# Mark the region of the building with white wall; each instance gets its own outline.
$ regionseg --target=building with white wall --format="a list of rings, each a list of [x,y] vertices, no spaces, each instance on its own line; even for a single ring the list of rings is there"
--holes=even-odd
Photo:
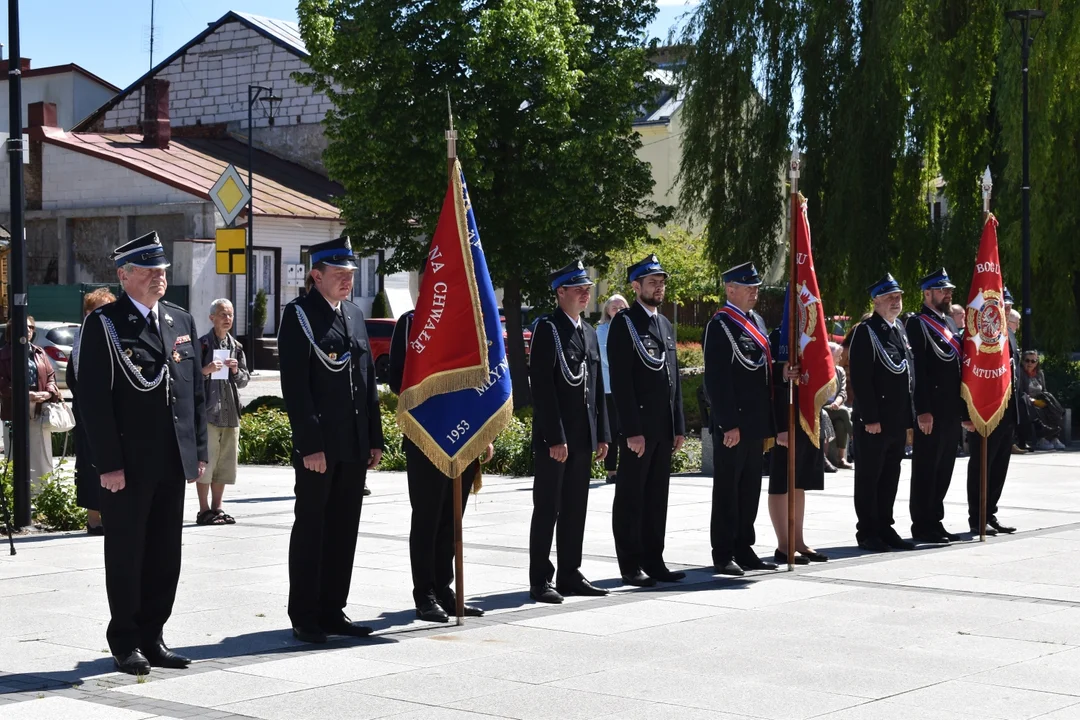
[[[30,58],[22,58],[20,64],[23,107],[23,128],[27,125],[27,107],[42,101],[56,105],[58,127],[68,130],[90,115],[119,92],[118,88],[75,64],[33,68]],[[0,60],[0,133],[7,134],[9,122],[9,102],[8,75],[10,60]]]

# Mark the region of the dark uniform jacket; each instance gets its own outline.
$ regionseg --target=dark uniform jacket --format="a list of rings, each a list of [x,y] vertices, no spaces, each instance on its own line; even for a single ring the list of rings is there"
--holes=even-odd
[[[314,288],[305,296],[286,304],[279,333],[279,354],[282,390],[292,430],[295,459],[324,451],[328,464],[338,461],[367,463],[371,449],[384,449],[377,385],[364,316],[359,307],[347,300],[340,303],[340,317],[321,294]],[[298,307],[304,312],[315,344],[332,360],[341,360],[346,352],[351,352],[351,361],[345,369],[338,371],[331,370],[313,347],[302,327],[297,312]]]
[[[850,382],[854,393],[854,417],[865,424],[881,423],[885,432],[904,430],[913,427],[912,393],[914,381],[913,371],[914,360],[903,324],[898,320],[890,327],[881,316],[875,313],[857,327],[850,346]],[[882,350],[895,366],[907,359],[909,369],[898,374],[889,369],[877,355],[870,333],[875,335]]]
[[[723,314],[718,314],[707,325],[703,338],[703,347],[705,359],[705,386],[711,406],[711,429],[714,435],[738,428],[742,439],[762,439],[774,436],[776,432],[772,404],[769,367],[763,349],[741,326]],[[733,338],[740,354],[752,363],[764,362],[761,367],[751,370],[741,362],[732,346]],[[748,316],[766,337],[765,325],[761,316],[751,311]],[[724,330],[725,326],[731,332],[731,338]]]
[[[960,417],[964,403],[960,394],[961,376],[960,360],[953,351],[952,347],[935,331],[927,327],[919,317],[925,315],[948,327],[959,342],[959,333],[951,317],[943,316],[924,305],[919,314],[913,316],[907,321],[906,330],[914,359],[914,405],[916,415],[932,413],[936,421],[954,421]]]
[[[603,390],[598,339],[594,328],[582,320],[580,333],[565,312],[559,310],[541,318],[532,337],[530,364],[530,376],[534,407],[532,430],[534,448],[540,452],[556,445],[567,444],[569,451],[595,451],[599,442],[611,442]],[[571,373],[578,374],[584,360],[585,376],[581,384],[573,387],[566,379],[557,353],[553,326],[559,337],[564,357]]]
[[[169,302],[158,301],[157,311],[160,336],[154,332],[127,295],[96,310],[85,319],[80,335],[76,370],[79,398],[78,412],[85,427],[96,469],[103,474],[123,469],[126,473],[162,463],[164,443],[176,441],[185,477],[191,479],[198,478],[198,463],[208,461],[207,432],[204,405],[204,385],[195,345],[198,337],[193,318],[187,311]],[[128,358],[147,381],[156,378],[163,365],[167,365],[169,378],[149,393],[132,381],[122,363]],[[103,318],[109,319],[115,329],[119,351],[107,333]]]
[[[685,434],[681,385],[678,369],[674,332],[671,323],[658,312],[654,320],[639,302],[635,302],[612,319],[608,339],[609,375],[620,425],[619,432],[624,437],[644,436],[648,439],[673,438]],[[637,335],[648,354],[654,358],[666,357],[664,365],[659,371],[647,367],[639,356],[631,332]]]

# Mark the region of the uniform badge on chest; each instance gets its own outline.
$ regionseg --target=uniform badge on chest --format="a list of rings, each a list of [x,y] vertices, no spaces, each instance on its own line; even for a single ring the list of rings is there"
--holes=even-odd
[[[329,360],[335,361],[337,360],[338,354],[334,352],[328,353]]]
[[[177,363],[181,362],[181,357],[180,353],[176,350],[174,350],[172,354],[173,362]]]

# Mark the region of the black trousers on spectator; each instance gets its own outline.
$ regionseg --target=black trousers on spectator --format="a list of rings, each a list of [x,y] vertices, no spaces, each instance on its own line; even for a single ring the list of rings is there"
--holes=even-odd
[[[305,469],[302,458],[294,457],[295,483],[295,518],[290,540],[289,565],[290,587],[288,613],[294,627],[315,628],[341,618],[348,599],[366,474],[366,463],[340,462],[329,464],[324,474]]]
[[[854,502],[857,516],[856,539],[882,538],[891,530],[894,522],[893,510],[906,443],[906,428],[895,429],[885,428],[878,434],[867,433],[863,422],[857,420],[854,438],[859,460],[855,465]]]
[[[911,530],[913,535],[936,532],[944,517],[944,499],[950,485],[956,458],[956,449],[962,433],[959,416],[948,416],[938,413],[934,415],[933,431],[928,436],[916,427],[914,433],[910,498],[909,505],[912,523]]]
[[[759,439],[742,438],[738,444],[730,448],[723,445],[723,432],[716,431],[713,444],[714,470],[710,532],[714,567],[721,568],[734,558],[737,563],[757,558],[752,547],[756,540],[754,527],[759,505],[762,485],[763,441]]]
[[[406,458],[409,496],[412,509],[409,543],[414,602],[418,605],[429,596],[437,598],[451,588],[455,572],[453,479],[442,473],[413,442],[405,438],[403,442]],[[475,461],[462,473],[462,513],[479,470],[479,461]]]
[[[530,587],[541,587],[555,578],[555,567],[550,560],[551,543],[557,529],[558,582],[573,582],[581,577],[579,571],[582,560],[582,549],[590,484],[590,479],[593,453],[588,450],[569,452],[566,462],[558,462],[551,458],[547,449],[536,449],[535,454],[535,474],[533,490],[533,511],[530,532]]]
[[[106,582],[111,618],[107,631],[108,644],[113,655],[124,657],[137,648],[145,650],[161,639],[163,628],[171,614],[181,567],[181,539],[186,482],[178,449],[174,440],[163,459],[159,456],[125,469],[125,488],[115,493],[104,490],[100,493],[100,508],[108,529],[104,542]]]
[[[1009,408],[998,425],[987,439],[987,519],[993,518],[996,514],[1011,459],[1011,451],[1016,425],[1013,409]],[[968,433],[970,452],[967,476],[967,490],[969,526],[978,528],[980,513],[979,499],[980,495],[981,444],[984,439],[976,433]]]
[[[613,440],[609,445],[609,450],[604,460],[605,471],[614,472],[618,470],[619,448],[619,430],[617,410],[613,395],[610,393],[605,394],[606,403],[607,417],[610,431],[610,435]]]
[[[622,575],[635,575],[639,569],[646,572],[659,570],[664,564],[663,558],[673,442],[670,438],[646,440],[644,453],[640,458],[626,446],[626,437],[619,437],[620,456],[612,514],[613,532],[618,562]]]

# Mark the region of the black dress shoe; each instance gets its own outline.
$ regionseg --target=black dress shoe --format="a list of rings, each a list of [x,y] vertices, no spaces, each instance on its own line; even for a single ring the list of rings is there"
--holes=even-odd
[[[891,548],[897,550],[912,550],[915,548],[915,544],[901,538],[894,530],[883,534],[881,538],[882,541]]]
[[[946,536],[936,531],[921,531],[912,535],[913,539],[921,543],[928,544],[946,544],[950,542]]]
[[[942,524],[938,524],[938,533],[950,542],[960,542],[963,538],[959,535],[950,533],[946,530]]]
[[[755,555],[755,556],[745,558],[737,561],[739,565],[744,571],[749,570],[776,570],[778,567],[776,563],[763,560]]]
[[[580,579],[557,584],[556,589],[557,593],[563,596],[573,595],[582,596],[591,596],[596,597],[609,595],[609,591],[603,588],[599,588],[593,585],[585,578],[578,578]]]
[[[815,550],[808,549],[803,551],[798,551],[799,555],[806,558],[812,562],[828,562],[828,556]]]
[[[987,522],[988,525],[999,533],[1010,534],[1016,532],[1016,528],[1004,525],[999,522],[996,517],[990,517]]]
[[[868,537],[857,539],[857,544],[859,548],[872,552],[889,552],[891,547],[878,537]]]
[[[542,586],[534,586],[530,588],[529,595],[532,600],[543,603],[552,604],[561,604],[563,601],[563,597],[549,582]]]
[[[774,556],[775,561],[780,565],[788,565],[788,558],[787,553],[775,549]],[[810,560],[797,554],[793,561],[793,565],[809,565]]]
[[[371,491],[369,487],[365,484],[363,492],[364,497],[371,495]]]
[[[731,560],[721,567],[715,567],[717,574],[740,577],[745,574],[740,565],[733,560]]]
[[[131,653],[124,657],[113,655],[115,666],[118,671],[137,676],[144,676],[149,674],[151,670],[151,665],[145,656],[141,653],[139,649],[135,649]]]
[[[186,669],[191,663],[190,659],[171,650],[161,642],[147,647],[143,654],[152,667],[156,667],[176,669]]]
[[[446,623],[449,619],[448,613],[438,604],[434,597],[428,595],[416,608],[416,615],[418,619],[430,622]]]
[[[662,566],[654,569],[645,573],[650,577],[661,582],[678,582],[685,579],[686,575],[684,571],[672,571],[667,568]]]
[[[980,532],[977,524],[970,524],[969,529],[972,535],[979,536]],[[996,530],[991,527],[988,522],[988,525],[985,530],[986,536],[995,536],[998,534]]]
[[[343,615],[338,618],[327,621],[319,624],[326,635],[339,635],[362,638],[369,636],[373,633],[373,628],[352,622],[347,616]]]
[[[93,526],[87,525],[86,530],[87,535],[92,536],[104,536],[105,532],[104,526],[102,525]]]
[[[622,580],[624,584],[639,587],[651,587],[655,586],[657,581],[640,570],[638,570],[634,575],[622,575]]]
[[[307,627],[300,627],[294,626],[292,629],[293,637],[302,642],[314,644],[323,644],[327,642],[327,636],[325,632],[319,628]]]
[[[448,616],[457,617],[457,609],[456,596],[453,591],[448,590],[438,595],[437,601],[440,607],[446,612]],[[478,607],[464,604],[463,609],[464,617],[482,617],[484,614],[484,610]]]

